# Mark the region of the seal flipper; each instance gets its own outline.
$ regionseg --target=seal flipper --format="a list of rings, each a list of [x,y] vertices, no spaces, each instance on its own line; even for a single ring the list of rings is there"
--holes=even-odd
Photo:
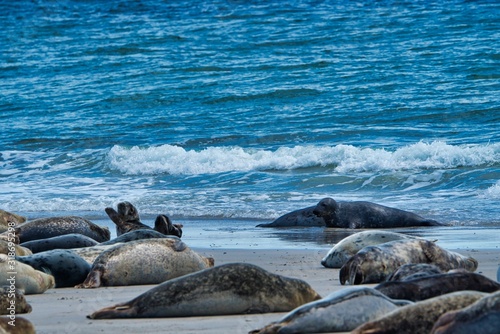
[[[114,306],[104,308],[97,311],[87,316],[87,318],[92,319],[103,319],[124,318],[134,318],[137,316],[137,312],[136,308],[129,305],[123,304],[119,304]]]
[[[120,220],[120,216],[117,211],[112,208],[108,207],[104,209],[110,219],[117,225],[119,226],[120,225],[123,223],[121,219]]]
[[[92,268],[84,282],[75,286],[75,288],[96,288],[101,286],[101,280],[102,272],[104,271],[104,267],[100,264]]]

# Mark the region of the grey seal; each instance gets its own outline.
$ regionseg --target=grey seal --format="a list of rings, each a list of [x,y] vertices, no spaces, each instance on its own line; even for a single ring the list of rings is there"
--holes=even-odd
[[[30,266],[10,258],[6,255],[0,253],[0,281],[9,284],[14,284],[16,288],[21,290],[25,295],[32,294],[40,294],[55,286],[55,281],[53,276],[37,270]]]
[[[352,330],[364,323],[381,317],[401,306],[412,304],[412,302],[406,301],[399,301],[393,300],[372,288],[366,287],[350,287],[332,293],[325,298],[302,305],[292,311],[284,316],[279,320],[270,324],[259,330],[251,331],[250,334],[266,334],[283,333],[281,334],[302,333],[343,332]]]
[[[444,272],[440,268],[435,265],[426,263],[412,263],[403,265],[387,277],[386,281],[406,281],[418,278],[441,274]]]
[[[105,208],[105,211],[111,220],[115,223],[116,227],[117,236],[134,230],[143,229],[154,229],[149,226],[142,223],[138,211],[134,205],[127,201],[117,203],[117,211],[110,207]],[[178,237],[182,236],[182,224],[172,224],[170,218],[165,215],[160,215],[156,217],[154,230],[167,235],[174,235]]]
[[[29,249],[20,245],[16,244],[12,242],[9,242],[5,240],[0,240],[0,253],[14,256],[18,255],[22,256],[23,255],[31,255],[32,251]]]
[[[9,227],[10,226],[14,227],[23,223],[26,221],[26,217],[22,216],[0,209],[0,233],[7,231]]]
[[[48,272],[55,277],[55,288],[72,287],[83,282],[90,271],[91,266],[82,258],[70,250],[64,249],[56,249],[42,252],[27,256],[17,256],[16,260],[31,266],[35,269]]]
[[[446,250],[440,247],[434,242],[423,239],[416,239],[412,240],[398,240],[378,245],[365,247],[348,260],[340,269],[339,277],[341,285],[347,283],[352,284],[377,283],[385,281],[387,277],[402,265],[412,263],[430,263],[435,265],[444,271],[461,268],[470,271],[475,271],[478,265],[477,261],[471,257],[467,257],[457,253]]]
[[[95,246],[91,246],[87,247],[70,249],[72,251],[83,259],[92,266],[92,265],[97,257],[103,252],[114,247],[114,246],[120,244],[124,244],[122,243],[117,243],[113,244],[105,245],[99,244]]]
[[[341,268],[349,258],[355,255],[358,251],[367,246],[371,246],[380,244],[391,241],[407,239],[418,239],[418,237],[409,236],[405,234],[388,231],[376,230],[370,230],[355,233],[343,239],[330,249],[326,256],[321,260],[321,264],[325,267],[330,268]]]
[[[138,240],[116,245],[109,249],[102,252],[95,260],[91,270],[84,282],[76,287],[81,288],[95,288],[103,286],[115,286],[157,284],[169,279],[184,275],[207,268],[214,265],[214,260],[210,258],[205,258],[192,250],[178,238],[164,238],[160,239],[152,239]]]
[[[11,286],[0,287],[0,315],[18,314],[25,313],[29,313],[32,311],[32,307],[27,301],[22,291]]]
[[[93,246],[100,244],[96,240],[85,235],[77,233],[71,233],[48,238],[33,240],[21,243],[21,246],[25,247],[29,249],[34,253],[37,253],[50,250],[57,249],[64,249],[79,248]]]
[[[110,240],[110,231],[105,227],[99,226],[84,218],[75,216],[63,216],[59,217],[42,218],[29,221],[15,228],[15,233],[19,238],[21,243],[33,240],[49,238],[66,234],[77,233],[87,236],[99,242]]]
[[[484,297],[472,304],[462,309],[448,312],[442,315],[436,322],[431,330],[431,334],[498,334],[500,331],[500,291]]]
[[[375,289],[381,292],[391,298],[396,299],[404,299],[414,301],[418,301],[457,291],[468,290],[484,292],[488,293],[500,290],[500,284],[480,274],[467,272],[456,272],[452,273],[446,273],[417,278],[405,281],[398,281],[384,282],[377,285]]]
[[[129,318],[179,317],[184,316],[204,316],[272,312],[287,312],[301,305],[321,298],[318,294],[309,284],[302,280],[283,276],[271,273],[255,265],[240,263],[228,263],[169,280],[142,294],[130,301],[101,309],[88,316],[88,318],[94,319]]]
[[[279,217],[270,223],[259,224],[255,227],[282,227],[305,226],[314,226],[325,227],[326,225],[324,219],[321,217],[319,217],[313,213],[315,206],[305,208],[296,210],[285,214]]]
[[[15,316],[14,320],[15,327],[9,322],[13,321],[8,317],[0,317],[0,334],[6,333],[7,334],[35,334],[36,332],[34,325],[30,321],[23,317]]]
[[[410,305],[404,306],[376,320],[363,324],[352,331],[351,334],[370,334],[383,333],[387,334],[391,333],[410,334],[428,334],[437,320],[443,313],[465,307],[488,295],[484,293],[473,291],[460,291],[433,298]]]
[[[316,206],[313,211],[314,214],[324,219],[326,226],[330,227],[349,228],[353,229],[364,228],[389,228],[400,227],[423,226],[442,226],[443,224],[431,219],[426,219],[414,213],[365,201],[342,202],[338,202],[331,198],[323,198]]]

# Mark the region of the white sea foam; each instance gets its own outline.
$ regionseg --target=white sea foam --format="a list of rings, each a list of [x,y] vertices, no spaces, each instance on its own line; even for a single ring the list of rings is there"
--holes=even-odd
[[[330,166],[339,173],[391,171],[422,169],[450,169],[462,167],[469,167],[500,163],[500,144],[478,145],[452,145],[438,141],[430,143],[419,142],[390,151],[386,149],[361,148],[350,145],[320,146],[305,146],[283,147],[273,150],[236,147],[208,147],[201,150],[187,150],[179,146],[171,145],[126,148],[121,146],[113,146],[108,154],[109,163],[112,168],[128,175],[140,175],[165,173],[175,175],[193,175],[218,173],[235,171],[270,170],[290,170],[311,167],[323,167]]]
[[[498,182],[485,190],[481,197],[492,199],[500,199],[500,181],[496,181]]]

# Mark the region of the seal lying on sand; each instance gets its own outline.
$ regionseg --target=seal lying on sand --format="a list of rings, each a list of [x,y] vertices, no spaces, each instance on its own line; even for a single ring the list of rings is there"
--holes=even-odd
[[[500,333],[500,291],[482,298],[476,302],[462,309],[445,313],[437,320],[432,329],[431,334],[496,334]]]
[[[88,318],[94,319],[129,318],[177,317],[186,316],[206,316],[236,314],[277,312],[287,312],[301,305],[321,298],[306,282],[296,279],[270,273],[255,265],[239,263],[231,263],[218,266],[169,280],[144,293],[130,301],[101,309],[88,316]]]
[[[346,202],[338,202],[331,198],[323,198],[316,206],[313,211],[314,214],[324,219],[326,226],[331,227],[349,228],[353,229],[362,228],[389,228],[400,227],[423,226],[441,226],[442,224],[434,220],[424,218],[416,214],[398,209],[364,201]]]
[[[99,244],[96,240],[85,235],[75,233],[66,234],[50,238],[40,239],[28,241],[20,245],[29,249],[34,253],[37,253],[50,250],[57,249],[64,249],[79,248],[93,246]]]
[[[10,280],[13,275],[12,273],[15,269],[15,287],[23,291],[25,295],[32,294],[38,294],[43,293],[50,288],[54,288],[55,284],[54,278],[53,276],[40,271],[36,270],[30,266],[15,260],[11,259],[6,255],[0,254],[0,281],[10,285]]]
[[[11,255],[15,254],[16,255],[31,255],[32,251],[29,249],[19,245],[12,243],[7,242],[9,241],[4,240],[0,240],[0,253],[3,254],[7,254],[11,253]]]
[[[103,252],[112,248],[116,245],[120,244],[124,244],[122,243],[115,243],[117,244],[103,245],[99,244],[99,245],[87,247],[70,249],[72,251],[83,259],[92,266],[96,258]]]
[[[477,261],[470,257],[466,257],[460,254],[443,249],[433,242],[423,239],[416,239],[412,240],[398,240],[374,246],[369,246],[362,249],[347,261],[340,270],[339,276],[341,284],[347,283],[352,284],[377,283],[385,281],[387,277],[402,265],[412,263],[430,263],[435,265],[444,271],[461,268],[470,271],[475,271],[478,265]]]
[[[319,217],[313,213],[315,206],[311,206],[306,208],[293,211],[281,216],[270,223],[263,224],[259,224],[255,227],[282,227],[305,226],[314,226],[325,227],[326,225],[324,219],[321,217]]]
[[[11,321],[9,317],[0,317],[0,332],[1,334],[5,333],[10,334],[34,334],[36,333],[34,325],[30,321],[23,317],[15,317],[15,327],[8,323]]]
[[[8,230],[9,224],[10,223],[11,225],[14,224],[14,226],[24,223],[26,221],[26,217],[21,216],[4,210],[0,209],[0,233],[1,233]]]
[[[250,334],[300,333],[344,332],[352,330],[364,323],[379,318],[396,309],[400,306],[412,304],[412,302],[392,300],[381,293],[369,287],[352,287],[341,290],[335,292],[322,299],[308,303],[297,308],[287,314],[278,321],[270,324],[259,330],[251,331]]]
[[[117,207],[118,211],[117,211],[110,207],[104,208],[109,217],[116,225],[117,236],[134,230],[143,229],[153,229],[150,227],[142,223],[137,209],[128,201],[118,203]],[[167,235],[174,235],[178,237],[182,236],[182,224],[173,224],[167,216],[163,215],[160,215],[156,218],[154,230]]]
[[[404,306],[392,312],[377,320],[363,324],[351,332],[351,334],[374,334],[378,333],[425,334],[429,333],[437,319],[446,312],[466,307],[488,294],[474,291],[460,291],[433,298],[410,305]]]
[[[457,291],[470,290],[491,293],[500,290],[500,284],[482,275],[475,273],[461,272],[455,273],[447,273],[418,278],[406,281],[394,281],[381,283],[374,288],[391,298],[396,299],[402,299],[414,301],[418,301]]]
[[[8,285],[4,287],[0,287],[0,315],[9,315],[12,307],[16,314],[29,313],[32,311],[32,307],[26,300],[23,293],[18,289],[14,289],[16,288],[11,289]],[[14,304],[11,302],[14,301]]]
[[[343,239],[334,246],[321,261],[321,263],[324,267],[331,268],[341,268],[349,258],[355,255],[358,251],[367,246],[371,246],[380,244],[391,241],[407,239],[418,239],[418,237],[409,236],[405,234],[387,231],[375,230],[371,230],[367,231],[364,231],[353,234]]]
[[[77,233],[87,236],[99,242],[110,240],[110,231],[105,227],[101,227],[81,217],[71,216],[63,216],[61,217],[53,217],[36,219],[23,224],[15,228],[15,232],[19,237],[21,243],[33,240],[50,238],[66,234]]]
[[[211,267],[215,264],[213,258],[205,258],[193,251],[183,242],[178,238],[164,238],[162,239],[152,239],[138,240],[116,245],[100,254],[95,260],[91,270],[84,282],[76,287],[81,288],[96,288],[102,286],[117,286],[151,284],[157,284],[173,278]]]
[[[37,270],[50,272],[51,275],[54,276],[56,288],[71,287],[83,282],[89,273],[91,266],[82,258],[70,250],[62,249],[56,249],[38,253],[28,256],[20,256],[16,257],[16,260],[31,266]]]

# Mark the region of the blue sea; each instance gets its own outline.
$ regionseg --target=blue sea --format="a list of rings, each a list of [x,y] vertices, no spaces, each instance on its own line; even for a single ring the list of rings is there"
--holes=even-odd
[[[269,222],[287,212],[316,204],[324,196],[347,201],[363,200],[408,210],[450,225],[446,228],[417,229],[417,233],[438,233],[438,238],[454,246],[498,247],[500,243],[500,3],[496,1],[170,1],[69,1],[0,1],[0,123],[0,208],[34,218],[57,215],[80,215],[114,228],[103,209],[126,200],[137,206],[145,222],[151,224],[160,212],[184,224],[185,238],[195,245],[217,247],[259,246],[261,238],[268,238],[274,247],[322,247],[332,242],[330,229],[292,229],[285,232],[254,227],[257,223]]]

